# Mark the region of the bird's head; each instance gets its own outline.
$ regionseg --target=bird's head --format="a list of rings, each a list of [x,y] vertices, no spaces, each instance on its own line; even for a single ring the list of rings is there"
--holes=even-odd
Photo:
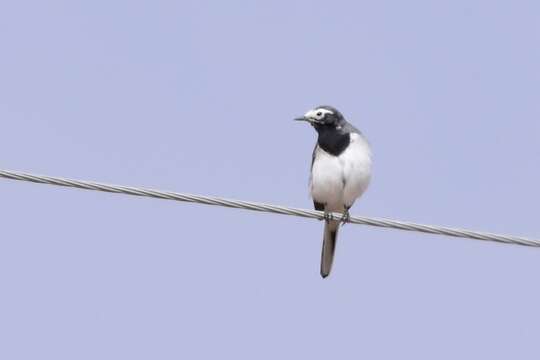
[[[319,106],[305,113],[304,116],[294,119],[300,121],[305,121],[309,123],[318,131],[324,129],[341,129],[345,121],[344,117],[338,110],[333,107],[329,106]]]

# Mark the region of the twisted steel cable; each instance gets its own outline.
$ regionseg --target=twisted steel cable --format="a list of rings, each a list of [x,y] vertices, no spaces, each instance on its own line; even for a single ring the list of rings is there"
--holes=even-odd
[[[151,189],[116,185],[111,185],[95,182],[37,175],[11,171],[0,170],[0,178],[83,189],[163,199],[242,209],[286,215],[296,216],[321,220],[324,219],[324,212],[313,210],[301,209],[261,203],[227,199],[218,197],[197,195],[155,190]],[[351,216],[348,222],[354,224],[358,224],[440,235],[498,242],[512,244],[540,247],[540,240],[481,232],[445,227],[412,223],[387,219],[355,216]],[[341,220],[341,214],[332,213],[330,219]]]

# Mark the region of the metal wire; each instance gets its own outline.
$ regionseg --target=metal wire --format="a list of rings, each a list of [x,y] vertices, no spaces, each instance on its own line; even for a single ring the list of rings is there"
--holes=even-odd
[[[106,184],[89,181],[85,181],[29,174],[19,172],[0,170],[0,177],[8,179],[75,188],[155,198],[220,206],[286,215],[298,216],[320,220],[324,219],[324,213],[319,211],[295,208],[252,202],[227,199],[217,197],[196,195],[124,186]],[[499,242],[504,243],[540,247],[540,240],[481,232],[445,227],[419,224],[408,222],[377,218],[351,216],[348,222],[354,224],[359,224],[387,228],[464,238]],[[330,215],[332,219],[341,219],[341,214],[335,213]]]

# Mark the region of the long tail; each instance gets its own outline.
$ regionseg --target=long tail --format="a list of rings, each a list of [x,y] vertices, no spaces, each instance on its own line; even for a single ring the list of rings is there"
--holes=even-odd
[[[337,235],[339,228],[340,221],[333,220],[325,222],[324,228],[323,243],[321,259],[321,264],[320,273],[323,278],[326,278],[330,273],[332,266],[335,251]]]

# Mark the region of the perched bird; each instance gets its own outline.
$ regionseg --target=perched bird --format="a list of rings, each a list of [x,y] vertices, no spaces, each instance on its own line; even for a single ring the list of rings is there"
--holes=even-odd
[[[330,106],[320,106],[308,111],[304,116],[294,119],[310,123],[318,133],[318,139],[313,152],[312,158],[310,182],[310,192],[313,199],[315,209],[325,213],[325,225],[324,230],[320,274],[324,279],[330,274],[333,261],[336,243],[336,239],[340,223],[348,221],[349,217],[349,210],[357,198],[361,196],[368,187],[371,176],[371,151],[368,143],[360,131],[346,121],[343,115],[336,109]],[[342,213],[341,220],[331,220],[330,212]]]

